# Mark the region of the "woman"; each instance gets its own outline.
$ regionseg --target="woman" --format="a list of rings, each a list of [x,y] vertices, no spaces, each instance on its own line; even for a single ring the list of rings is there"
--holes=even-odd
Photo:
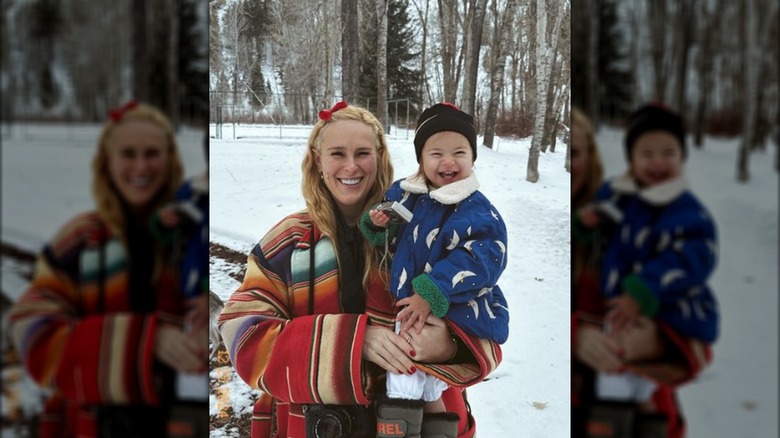
[[[236,372],[251,386],[263,391],[253,410],[252,437],[310,437],[315,428],[330,426],[335,436],[375,436],[388,431],[375,430],[374,394],[383,394],[385,372],[412,374],[418,368],[443,380],[453,386],[442,395],[446,410],[458,414],[458,437],[474,436],[475,422],[468,412],[462,389],[481,380],[500,363],[501,353],[497,345],[465,335],[458,327],[445,325],[443,320],[431,316],[421,333],[402,338],[393,331],[397,310],[387,289],[388,277],[374,248],[364,240],[357,227],[359,216],[380,201],[392,181],[393,171],[381,124],[369,111],[340,102],[331,109],[320,112],[320,120],[313,128],[302,165],[303,177],[302,189],[307,208],[283,219],[250,251],[244,283],[229,299],[220,317],[220,328]],[[414,428],[413,423],[398,426]]]
[[[648,433],[655,431],[649,437],[665,436],[671,438],[682,438],[685,434],[685,426],[676,395],[676,388],[696,377],[711,360],[710,345],[695,340],[683,338],[668,326],[660,321],[641,318],[632,333],[625,350],[621,349],[613,338],[604,333],[602,325],[606,307],[598,287],[598,275],[600,259],[598,238],[594,239],[582,230],[577,213],[592,200],[601,183],[603,172],[592,126],[582,112],[575,108],[572,112],[572,195],[573,213],[572,226],[573,238],[572,251],[574,260],[572,308],[572,421],[572,437],[604,437],[633,436],[632,424]],[[611,373],[629,370],[652,380],[658,385],[651,397],[651,403],[639,407],[628,404],[613,404],[598,400],[594,392],[594,381],[596,372]],[[623,424],[629,424],[623,435],[614,434]],[[631,357],[647,357],[652,358],[641,362],[632,362]]]
[[[54,396],[47,402],[41,422],[41,436],[82,437],[105,436],[164,436],[166,432],[167,405],[173,400],[175,372],[192,372],[206,369],[206,346],[185,335],[181,328],[185,300],[178,287],[178,273],[167,253],[156,244],[147,224],[153,211],[171,199],[181,180],[182,168],[171,123],[158,109],[131,102],[112,112],[101,133],[92,166],[92,190],[97,210],[78,215],[66,224],[44,248],[38,260],[33,281],[10,312],[10,327],[28,372],[41,385],[52,389]]]

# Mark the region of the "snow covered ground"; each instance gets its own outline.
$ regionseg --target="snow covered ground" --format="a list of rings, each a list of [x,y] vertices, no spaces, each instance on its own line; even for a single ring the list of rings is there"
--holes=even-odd
[[[510,338],[504,346],[504,361],[490,379],[468,390],[480,437],[564,437],[569,435],[569,175],[564,171],[565,147],[539,157],[540,181],[534,185],[524,181],[529,139],[514,141],[501,139],[495,151],[480,147],[476,170],[483,190],[501,212],[509,230],[509,265],[500,282],[511,307]],[[715,347],[715,361],[698,380],[681,389],[680,396],[689,426],[689,437],[778,437],[778,177],[772,168],[775,153],[755,153],[751,159],[752,181],[738,185],[733,179],[737,141],[709,139],[704,150],[691,149],[686,171],[693,187],[717,219],[720,236],[720,264],[711,282],[721,303],[722,335]],[[210,156],[212,241],[244,254],[279,218],[304,206],[300,196],[300,165],[308,132],[306,127],[284,129],[281,139],[279,128],[237,127],[235,140],[230,126],[223,127],[223,139],[212,139]],[[45,125],[16,129],[2,138],[2,241],[34,252],[71,216],[90,207],[89,168],[99,126],[68,127]],[[212,399],[212,413],[229,406],[235,416],[248,416],[255,395],[225,367],[211,371],[212,381],[220,384]],[[404,130],[391,136],[389,144],[398,179],[413,172],[416,166],[410,136]],[[188,176],[205,169],[201,146],[202,131],[185,129],[178,135]],[[606,129],[598,135],[609,176],[624,169],[621,131]],[[221,259],[212,259],[211,288],[225,300],[239,284],[233,277],[241,267]],[[2,257],[2,290],[13,300],[26,284],[15,261]],[[211,436],[239,436],[237,429],[226,426],[214,430]]]
[[[510,337],[503,347],[504,361],[488,380],[469,389],[468,395],[481,437],[563,437],[569,434],[569,348],[570,229],[569,225],[570,179],[564,168],[565,146],[559,142],[558,152],[542,154],[539,161],[540,180],[534,185],[525,181],[529,139],[517,141],[497,138],[497,151],[479,147],[476,171],[482,190],[501,213],[507,224],[509,263],[499,283],[510,305]],[[300,194],[301,164],[309,129],[287,130],[288,134],[300,137],[279,139],[278,129],[246,126],[238,126],[234,140],[231,127],[225,125],[222,140],[212,139],[210,160],[211,194],[211,241],[246,254],[261,236],[284,216],[305,206]],[[413,173],[417,166],[410,132],[398,131],[389,137],[389,147],[397,179]],[[238,286],[237,281],[216,270],[212,260],[211,289],[225,300]],[[245,401],[251,396],[244,384],[233,382],[229,392],[234,412],[244,412],[252,407]]]
[[[689,145],[689,157],[684,168],[692,189],[710,210],[718,227],[720,256],[718,266],[710,282],[719,301],[721,314],[721,335],[714,347],[714,362],[697,380],[682,388],[679,394],[681,403],[688,422],[689,438],[710,437],[780,437],[778,426],[778,290],[778,175],[773,169],[775,145],[770,145],[767,152],[755,152],[750,159],[751,180],[743,185],[735,182],[736,159],[739,142],[735,139],[708,138],[702,151]],[[624,172],[623,132],[605,128],[597,136],[608,177]]]

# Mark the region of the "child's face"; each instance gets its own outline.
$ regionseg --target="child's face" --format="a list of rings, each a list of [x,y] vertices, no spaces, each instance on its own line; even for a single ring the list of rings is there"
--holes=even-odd
[[[683,167],[682,147],[677,138],[666,131],[649,131],[638,138],[635,142],[631,155],[630,171],[641,187],[653,186],[675,178],[681,175]]]
[[[428,138],[421,152],[421,164],[424,174],[431,185],[436,188],[467,178],[471,174],[473,165],[473,154],[467,138],[459,133],[451,131],[443,131],[435,134]]]
[[[169,148],[164,131],[154,123],[140,120],[126,120],[115,127],[108,140],[108,166],[111,179],[125,201],[130,207],[143,209],[148,206],[166,183],[168,177],[170,156]]]

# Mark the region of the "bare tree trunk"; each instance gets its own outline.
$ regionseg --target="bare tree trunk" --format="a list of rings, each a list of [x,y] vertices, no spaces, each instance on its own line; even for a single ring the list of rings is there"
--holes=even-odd
[[[682,113],[686,113],[686,95],[689,51],[692,44],[692,33],[696,23],[697,14],[693,14],[693,5],[691,0],[683,0],[678,2],[678,27],[676,35],[676,40],[677,46],[676,51],[677,57],[676,66],[677,68],[673,103],[677,111]]]
[[[589,26],[588,30],[587,57],[587,84],[585,109],[595,128],[600,124],[599,104],[599,43],[600,23],[599,0],[588,0],[588,18]]]
[[[546,100],[544,95],[538,95],[545,92],[548,78],[547,76],[549,61],[549,50],[546,40],[546,25],[547,15],[546,0],[536,0],[537,7],[536,50],[536,88],[537,96],[533,138],[529,153],[526,180],[533,183],[537,182],[539,177],[538,170],[538,161],[544,129],[544,122],[546,111]]]
[[[560,26],[563,16],[561,9],[563,6],[558,2],[552,14],[555,19],[551,35],[551,40],[545,53],[547,57],[545,60],[544,74],[547,81],[547,90],[543,98],[546,100],[542,142],[541,144],[542,152],[546,152],[547,146],[555,141],[555,129],[554,125],[557,120],[557,115],[553,115],[552,111],[554,107],[555,86],[557,79],[556,67],[560,69],[557,59],[559,51],[558,47],[558,43],[560,32]]]
[[[132,57],[133,61],[133,95],[136,100],[144,102],[148,100],[148,90],[147,53],[146,34],[147,30],[146,21],[146,8],[145,0],[132,0],[131,6],[132,8],[131,14],[133,23],[133,53]]]
[[[500,99],[502,95],[504,86],[504,78],[506,59],[506,47],[509,40],[509,34],[516,4],[516,0],[509,0],[502,15],[499,14],[496,0],[494,0],[492,8],[495,19],[490,67],[491,68],[490,83],[490,96],[485,121],[483,144],[492,149],[495,132],[497,115]]]
[[[428,38],[428,22],[429,0],[425,0],[425,6],[424,10],[417,2],[413,0],[413,4],[417,10],[420,21],[420,25],[422,29],[421,53],[420,82],[418,90],[419,95],[422,99],[423,106],[432,101],[432,93],[427,78],[427,58],[428,54],[427,50]]]
[[[551,146],[554,141],[554,123],[553,119],[557,120],[553,113],[555,100],[555,85],[557,74],[558,63],[556,59],[558,51],[556,47],[552,59],[552,64],[549,76],[548,78],[547,89],[545,93],[546,104],[545,123],[541,145],[541,152],[546,154],[548,146]]]
[[[566,149],[565,168],[568,173],[571,173],[571,147],[572,127],[571,118],[570,99],[566,97],[565,102],[564,116],[565,118],[564,123],[568,128],[566,135]]]
[[[359,66],[358,62],[359,42],[358,0],[341,0],[341,17],[342,21],[341,36],[342,78],[342,91],[343,99],[349,102],[357,98],[357,94],[359,89]]]
[[[706,121],[709,110],[710,97],[713,86],[713,76],[714,54],[713,47],[719,44],[714,40],[719,36],[717,31],[722,14],[720,13],[722,0],[718,0],[714,6],[714,10],[710,11],[707,2],[702,2],[698,14],[702,23],[700,41],[699,45],[700,49],[697,65],[699,73],[699,79],[698,98],[694,115],[694,124],[693,129],[694,145],[698,148],[702,148],[706,129]]]
[[[387,38],[388,27],[387,6],[387,0],[375,0],[378,24],[377,41],[377,107],[376,114],[377,118],[387,130],[388,129],[387,122]]]
[[[468,43],[465,58],[466,63],[465,68],[463,86],[463,100],[461,106],[462,111],[475,115],[476,102],[476,93],[483,27],[487,5],[487,0],[477,0],[473,2],[473,17],[468,30]]]
[[[322,19],[325,53],[325,70],[323,98],[328,104],[325,106],[329,106],[335,99],[335,93],[333,81],[335,68],[335,55],[336,49],[334,46],[336,43],[335,34],[332,38],[331,23],[337,19],[335,11],[331,12],[331,8],[335,7],[334,2],[324,2],[322,6],[323,8],[323,21]]]
[[[168,14],[169,26],[168,31],[167,70],[167,112],[173,124],[175,130],[179,128],[179,100],[178,65],[179,55],[178,51],[179,45],[179,34],[180,22],[179,17],[180,7],[179,0],[169,0],[168,5],[169,9]]]
[[[662,101],[666,101],[666,88],[668,81],[668,77],[666,65],[666,60],[668,51],[666,42],[667,34],[669,31],[669,18],[667,12],[667,4],[666,0],[648,0],[649,4],[649,9],[648,18],[650,22],[651,41],[651,58],[653,63],[654,81],[654,100]]]
[[[754,141],[756,126],[757,110],[756,99],[758,72],[759,67],[756,61],[760,61],[761,54],[757,53],[759,48],[756,34],[759,21],[757,15],[759,13],[753,0],[744,2],[741,9],[743,14],[745,26],[744,25],[743,45],[745,49],[742,54],[744,78],[743,85],[747,99],[744,99],[742,140],[739,149],[737,163],[737,172],[736,177],[738,182],[746,182],[750,180],[749,165],[749,154]]]
[[[457,8],[454,0],[438,0],[439,24],[441,35],[441,50],[443,81],[444,95],[444,100],[448,102],[455,102],[457,89],[457,85],[455,69],[457,28],[456,20]]]

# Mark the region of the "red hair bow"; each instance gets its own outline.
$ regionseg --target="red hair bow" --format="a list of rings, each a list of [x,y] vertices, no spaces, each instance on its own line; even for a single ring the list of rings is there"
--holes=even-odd
[[[109,118],[115,122],[120,121],[123,117],[125,113],[137,107],[138,103],[134,100],[130,100],[130,101],[120,107],[114,109],[109,112]]]
[[[460,111],[458,107],[452,103],[446,102],[442,102],[441,104],[452,108],[458,111]]]
[[[319,112],[319,118],[326,122],[330,120],[334,112],[347,107],[348,103],[343,100],[338,102],[329,110],[323,110]]]

